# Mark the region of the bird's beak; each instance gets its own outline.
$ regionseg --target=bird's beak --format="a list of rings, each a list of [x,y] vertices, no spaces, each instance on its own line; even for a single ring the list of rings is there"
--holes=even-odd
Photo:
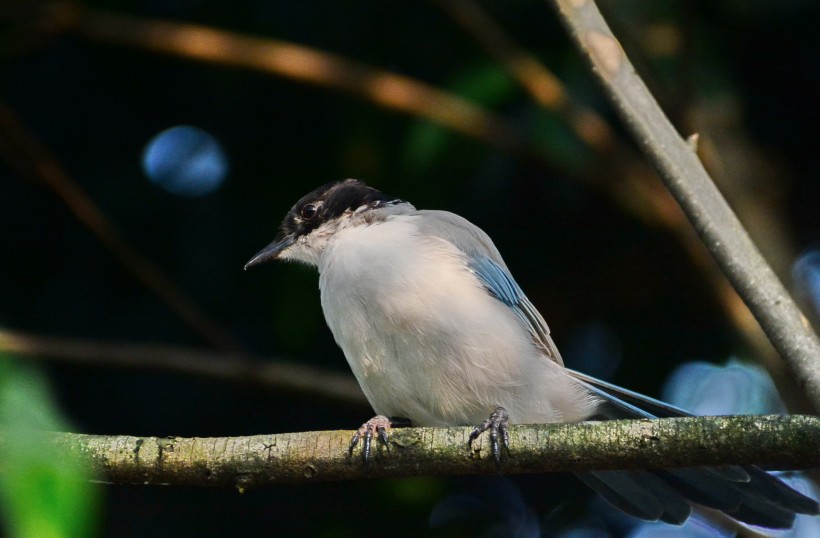
[[[276,259],[282,252],[296,242],[296,237],[292,233],[282,238],[271,243],[256,254],[245,264],[244,269],[246,270],[250,267]]]

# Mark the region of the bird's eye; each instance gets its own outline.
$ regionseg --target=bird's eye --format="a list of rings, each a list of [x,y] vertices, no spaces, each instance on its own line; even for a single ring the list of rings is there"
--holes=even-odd
[[[317,207],[313,204],[308,204],[301,208],[300,215],[304,220],[309,220],[315,216],[317,212]]]

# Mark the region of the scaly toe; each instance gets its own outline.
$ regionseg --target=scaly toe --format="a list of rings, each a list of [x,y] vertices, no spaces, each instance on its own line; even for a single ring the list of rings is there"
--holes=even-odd
[[[501,460],[501,446],[509,453],[509,434],[508,430],[509,414],[503,407],[498,407],[490,416],[489,418],[480,425],[475,427],[469,438],[469,446],[472,447],[473,441],[479,437],[484,432],[489,430],[491,450],[496,464],[500,464]]]
[[[365,465],[368,465],[371,459],[372,449],[372,441],[375,434],[379,442],[389,450],[389,432],[392,424],[390,419],[381,415],[379,415],[369,420],[360,427],[351,439],[349,446],[349,456],[352,456],[353,451],[360,441],[362,442],[362,458]]]

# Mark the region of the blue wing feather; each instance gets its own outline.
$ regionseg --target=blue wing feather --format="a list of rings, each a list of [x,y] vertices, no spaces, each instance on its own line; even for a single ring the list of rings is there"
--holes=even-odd
[[[549,328],[543,318],[532,303],[527,298],[508,271],[503,266],[486,256],[475,256],[470,259],[469,266],[488,291],[492,295],[512,309],[525,326],[536,344],[551,358],[560,364],[563,364],[560,355],[550,336]]]

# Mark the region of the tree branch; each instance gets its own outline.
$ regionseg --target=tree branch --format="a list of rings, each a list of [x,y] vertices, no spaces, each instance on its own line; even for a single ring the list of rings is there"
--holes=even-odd
[[[667,187],[681,206],[703,241],[756,318],[772,343],[784,359],[816,410],[820,412],[820,340],[762,256],[686,141],[678,134],[636,72],[592,0],[551,0],[580,51],[591,63],[594,71],[619,114],[639,144],[658,170]]]
[[[20,357],[42,361],[58,360],[64,363],[100,367],[114,367],[141,370],[159,370],[246,383],[265,387],[272,390],[283,390],[323,397],[351,405],[367,406],[367,402],[358,384],[352,376],[333,372],[281,359],[267,358],[190,349],[178,346],[134,343],[119,343],[54,337],[5,329],[0,328],[0,351]]]
[[[577,136],[598,153],[597,169],[587,176],[595,181],[591,185],[604,192],[625,210],[652,225],[661,225],[673,234],[712,288],[715,299],[722,308],[728,320],[773,378],[789,409],[795,412],[811,409],[782,360],[743,301],[709,253],[687,220],[686,216],[669,192],[657,180],[657,174],[635,148],[620,138],[606,119],[574,98],[557,77],[533,55],[517,44],[481,6],[472,0],[435,0],[437,4],[476,40],[530,95],[535,102],[563,120]],[[767,218],[767,235],[778,229],[776,218]],[[744,197],[748,206],[750,197],[748,191]],[[754,209],[765,209],[758,203]],[[762,196],[753,196],[753,200],[760,200]],[[763,211],[768,216],[772,211]]]
[[[498,472],[488,451],[486,434],[469,451],[467,443],[471,428],[453,428],[397,428],[390,433],[390,452],[377,446],[374,459],[366,469],[357,453],[351,458],[347,454],[352,431],[322,431],[224,438],[170,438],[89,435],[66,433],[46,433],[52,443],[90,461],[93,467],[111,484],[234,486],[241,489],[257,485],[429,475],[493,474]],[[820,417],[796,416],[740,416],[611,421],[542,425],[519,425],[510,427],[511,450],[501,466],[505,474],[737,464],[757,464],[771,468],[792,469],[820,466]]]

